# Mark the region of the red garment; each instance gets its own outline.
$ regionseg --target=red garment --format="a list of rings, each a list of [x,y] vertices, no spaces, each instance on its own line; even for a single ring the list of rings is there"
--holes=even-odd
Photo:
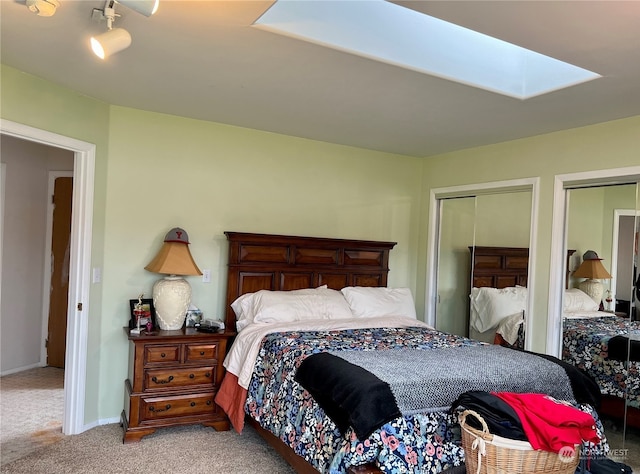
[[[529,442],[534,449],[539,449],[558,453],[564,447],[580,444],[583,440],[598,443],[599,437],[596,432],[594,417],[574,407],[567,402],[558,400],[546,394],[532,393],[494,392],[494,394],[510,405],[517,413]]]

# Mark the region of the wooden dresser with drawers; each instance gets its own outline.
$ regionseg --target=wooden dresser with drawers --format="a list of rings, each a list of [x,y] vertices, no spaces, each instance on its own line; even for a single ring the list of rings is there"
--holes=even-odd
[[[139,441],[143,436],[153,433],[158,428],[189,424],[202,424],[220,430],[229,430],[229,422],[224,412],[215,403],[214,399],[224,374],[223,362],[229,340],[234,334],[225,332],[213,333],[200,332],[193,328],[167,331],[156,330],[149,334],[131,335],[128,328],[124,328],[129,340],[129,369],[128,378],[125,382],[125,397],[122,424],[124,431],[123,442]]]

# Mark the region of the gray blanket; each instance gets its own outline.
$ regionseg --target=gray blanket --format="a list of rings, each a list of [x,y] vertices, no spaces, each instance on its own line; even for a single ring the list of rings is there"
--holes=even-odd
[[[335,351],[330,353],[367,370],[389,385],[401,412],[405,415],[443,410],[448,408],[463,392],[474,390],[493,392],[506,391],[524,393],[545,393],[562,400],[575,401],[568,375],[561,366],[543,358],[495,345],[451,347],[434,350],[405,349],[381,351]]]

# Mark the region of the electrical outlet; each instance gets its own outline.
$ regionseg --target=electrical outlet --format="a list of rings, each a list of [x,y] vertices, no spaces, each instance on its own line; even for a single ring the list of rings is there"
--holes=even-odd
[[[210,283],[211,279],[211,271],[208,269],[203,269],[202,272],[203,273],[202,277],[202,281],[205,283]]]
[[[100,283],[101,281],[101,268],[99,267],[94,267],[93,269],[92,282],[95,283]]]

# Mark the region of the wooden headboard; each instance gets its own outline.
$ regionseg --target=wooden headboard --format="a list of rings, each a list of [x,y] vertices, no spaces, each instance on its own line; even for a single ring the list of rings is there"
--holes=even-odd
[[[476,247],[470,246],[471,260],[471,274],[473,278],[472,287],[485,287],[502,288],[516,286],[527,286],[529,249],[516,247]],[[565,288],[569,288],[570,260],[576,250],[570,249],[567,252],[567,258],[565,264]]]
[[[474,287],[486,287],[501,288],[517,286],[527,286],[528,276],[528,266],[529,248],[507,247],[502,247],[470,246],[472,285]]]
[[[347,286],[387,286],[389,252],[397,243],[369,241],[232,232],[226,231],[229,244],[228,271],[225,322],[225,326],[230,330],[235,331],[235,315],[230,304],[243,294],[260,290],[291,290],[316,287],[324,285],[337,290]]]

